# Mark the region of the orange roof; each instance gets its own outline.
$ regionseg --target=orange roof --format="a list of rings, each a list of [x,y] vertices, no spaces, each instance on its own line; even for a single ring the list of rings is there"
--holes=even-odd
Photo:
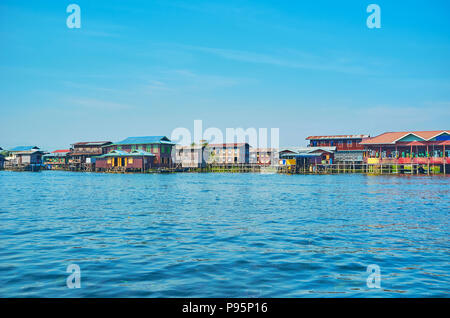
[[[315,136],[310,136],[306,138],[306,140],[310,140],[329,139],[358,139],[367,138],[370,136],[368,135],[363,134],[359,134],[357,135],[333,135]]]
[[[450,130],[437,130],[435,131],[417,131],[395,132],[387,132],[382,134],[375,137],[364,139],[360,144],[364,145],[379,144],[395,144],[399,140],[411,134],[416,136],[426,141],[427,141],[445,132],[450,134]]]

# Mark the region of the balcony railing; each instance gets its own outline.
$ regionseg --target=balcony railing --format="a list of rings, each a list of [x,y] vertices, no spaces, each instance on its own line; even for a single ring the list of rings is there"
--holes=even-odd
[[[368,157],[370,158],[364,158],[364,162],[370,164],[444,164],[444,161],[446,164],[450,164],[450,159],[449,157],[443,158],[445,157],[426,157],[404,158],[372,158]]]

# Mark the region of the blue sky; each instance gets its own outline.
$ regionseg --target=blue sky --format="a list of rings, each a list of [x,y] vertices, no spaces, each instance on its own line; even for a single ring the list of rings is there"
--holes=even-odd
[[[0,146],[6,148],[18,145],[38,145],[48,150],[67,147],[74,142],[92,140],[120,140],[129,136],[152,135],[170,135],[175,127],[184,127],[193,130],[193,120],[202,119],[204,127],[279,128],[281,146],[304,145],[307,135],[364,133],[375,135],[385,131],[449,129],[450,115],[450,5],[448,1],[232,1],[99,1],[2,1],[0,5]],[[76,2],[81,8],[82,29],[68,29],[66,25],[66,6]],[[366,8],[371,2],[381,6],[381,29],[368,29],[366,25]]]

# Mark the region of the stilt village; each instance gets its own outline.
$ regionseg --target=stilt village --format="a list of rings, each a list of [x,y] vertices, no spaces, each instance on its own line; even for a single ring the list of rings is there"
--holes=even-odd
[[[353,173],[379,174],[432,175],[448,175],[450,162],[450,130],[438,130],[434,131],[418,131],[388,132],[372,137],[366,134],[308,136],[304,145],[282,148],[254,148],[248,143],[235,143],[211,144],[205,141],[187,146],[178,145],[165,136],[153,136],[129,137],[117,142],[107,141],[82,141],[73,143],[66,149],[44,150],[34,145],[13,147],[9,149],[0,148],[0,169],[16,171],[30,171],[57,170],[89,172],[128,173],[214,172],[231,172],[235,173],[246,172],[304,174],[330,174]]]

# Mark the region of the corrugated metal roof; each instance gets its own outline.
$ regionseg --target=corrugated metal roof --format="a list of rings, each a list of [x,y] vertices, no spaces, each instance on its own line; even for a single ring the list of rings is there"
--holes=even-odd
[[[439,141],[399,141],[395,143],[396,145],[401,146],[428,146],[426,145],[433,146],[437,146],[448,145],[450,144],[450,140],[445,140],[441,141],[437,140]]]
[[[251,146],[250,151],[251,152],[273,152],[277,150],[274,148],[252,148]]]
[[[150,157],[156,156],[152,153],[141,150],[134,150],[130,152],[128,152],[121,150],[112,150],[112,151],[106,154],[96,157],[97,158],[116,157],[121,157],[125,156],[130,157],[137,156],[135,157],[148,156],[152,156]]]
[[[303,149],[307,149],[304,147],[288,147],[286,148],[280,148],[278,152],[280,153],[283,152],[288,152],[286,151],[293,153],[297,153],[301,151]]]
[[[221,147],[224,148],[238,147],[243,146],[249,143],[224,143],[222,144],[208,144],[208,147],[215,148]]]
[[[282,154],[280,157],[282,158],[292,156],[292,157],[303,158],[313,158],[322,156],[320,154],[302,153],[290,153],[292,154],[287,153],[286,154]]]
[[[190,145],[188,146],[176,145],[176,150],[200,150],[206,147],[207,146],[199,145]]]
[[[39,147],[35,146],[18,146],[9,150],[10,151],[14,152],[19,151],[30,151],[34,149],[39,150],[37,149],[41,149]]]
[[[127,145],[146,144],[154,144],[158,143],[165,144],[174,144],[167,137],[163,136],[143,136],[141,137],[129,137],[121,141],[114,143],[116,145]]]
[[[20,151],[14,152],[14,155],[31,155],[37,153],[39,153],[44,154],[45,152],[40,150],[34,149],[27,151]]]
[[[279,152],[281,153],[282,152],[288,151],[292,153],[296,153],[298,154],[305,153],[303,154],[311,153],[317,151],[332,152],[336,151],[336,146],[325,146],[323,147],[297,147],[281,148]]]
[[[332,152],[336,151],[336,146],[319,146],[315,147],[306,147],[310,149],[309,153],[316,151],[321,151]]]
[[[355,135],[332,135],[314,136],[310,136],[305,139],[308,140],[319,140],[328,139],[326,140],[333,139],[358,139],[367,138],[371,136],[364,134],[357,134]]]
[[[387,132],[382,134],[375,137],[365,139],[359,143],[363,145],[384,144],[394,144],[398,141],[409,135],[413,135],[425,141],[427,141],[431,139],[444,133],[450,134],[450,130],[438,130],[434,131],[417,131],[395,132]]]
[[[96,151],[98,152],[69,152],[70,156],[86,156],[88,157],[100,155],[103,153],[100,151]]]
[[[78,142],[71,145],[73,146],[101,146],[106,144],[113,143],[110,141],[91,141],[87,142]]]
[[[64,157],[68,155],[68,152],[51,152],[53,153],[43,155],[43,157],[49,158],[52,157]]]
[[[134,150],[130,152],[132,155],[141,156],[156,156],[153,153],[142,150],[138,149],[140,150]]]

